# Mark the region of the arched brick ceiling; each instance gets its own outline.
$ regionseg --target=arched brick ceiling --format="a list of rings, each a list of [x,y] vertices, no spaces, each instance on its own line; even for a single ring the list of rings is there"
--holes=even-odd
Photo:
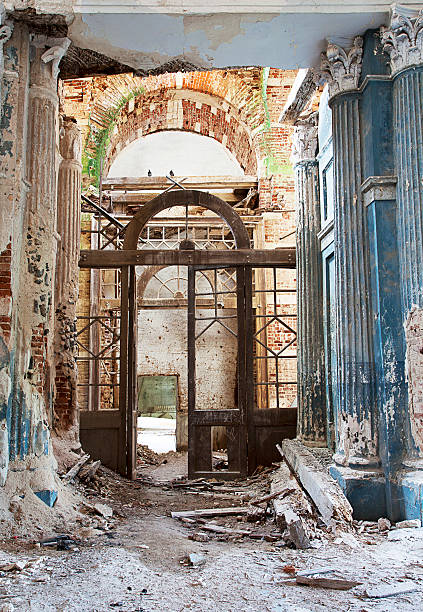
[[[95,89],[90,107],[90,118],[91,130],[101,130],[108,123],[110,110],[131,92],[143,91],[122,108],[112,135],[105,165],[106,172],[116,156],[124,147],[135,139],[157,131],[173,129],[193,132],[214,138],[230,150],[246,173],[257,173],[256,153],[253,143],[254,132],[264,124],[265,110],[261,100],[260,83],[261,68],[250,68],[244,70],[179,73],[171,73],[143,78],[127,75],[110,76],[106,79],[94,78]]]

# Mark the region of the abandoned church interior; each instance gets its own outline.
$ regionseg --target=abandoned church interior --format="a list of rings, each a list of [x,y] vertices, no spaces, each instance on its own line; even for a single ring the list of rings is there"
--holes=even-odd
[[[0,10],[0,611],[234,611],[290,612],[419,610],[423,587],[423,4],[328,0],[324,3],[263,0],[235,3],[187,1],[2,0]]]

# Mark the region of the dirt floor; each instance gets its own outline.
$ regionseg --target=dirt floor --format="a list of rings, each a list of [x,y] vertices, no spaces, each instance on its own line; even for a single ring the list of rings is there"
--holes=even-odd
[[[208,519],[212,524],[225,526],[229,529],[250,529],[256,538],[205,534],[202,527],[170,518],[170,512],[188,509],[238,506],[269,491],[267,473],[248,481],[212,486],[186,487],[180,478],[181,487],[170,486],[170,482],[186,475],[186,455],[171,452],[162,466],[141,462],[138,481],[128,482],[103,469],[91,484],[75,483],[74,488],[85,495],[86,504],[81,506],[83,513],[66,535],[75,541],[65,543],[66,550],[56,550],[57,545],[43,546],[35,536],[4,538],[0,544],[0,611],[93,611],[119,610],[127,612],[244,611],[298,612],[331,610],[338,611],[415,611],[423,609],[423,529],[399,529],[380,534],[376,524],[356,524],[355,536],[342,540],[339,534],[320,531],[309,550],[297,550],[286,547],[271,517],[256,524],[245,523],[244,518]],[[291,574],[296,571],[318,569],[334,570],[321,576],[358,581],[362,583],[347,591],[342,591],[297,585]],[[408,586],[415,591],[406,594],[378,599],[367,597],[370,589],[381,586],[389,587]],[[186,557],[197,552],[199,565],[190,566]],[[109,518],[107,507],[93,507],[98,502],[113,508],[113,516]]]

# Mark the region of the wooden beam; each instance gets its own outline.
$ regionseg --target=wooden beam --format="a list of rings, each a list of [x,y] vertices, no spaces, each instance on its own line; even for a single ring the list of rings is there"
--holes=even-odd
[[[82,250],[80,254],[79,267],[84,268],[97,268],[101,269],[116,268],[128,265],[159,265],[168,266],[173,265],[224,266],[229,267],[237,265],[266,266],[278,266],[284,268],[296,269],[296,256],[294,246],[271,250],[240,249],[236,250],[215,250],[211,251],[203,250],[192,251],[172,250]]]
[[[248,175],[239,177],[229,176],[202,176],[180,177],[174,177],[176,181],[180,182],[187,189],[205,190],[216,189],[242,189],[257,188],[258,182],[257,177]],[[121,177],[106,179],[103,183],[103,191],[126,190],[153,190],[162,191],[172,186],[172,183],[165,177]]]
[[[149,191],[112,194],[113,203],[124,203],[130,205],[144,204],[160,194],[160,191]],[[244,194],[236,194],[232,191],[227,191],[223,192],[215,190],[206,190],[228,203],[238,203],[246,196],[248,188],[247,187]]]

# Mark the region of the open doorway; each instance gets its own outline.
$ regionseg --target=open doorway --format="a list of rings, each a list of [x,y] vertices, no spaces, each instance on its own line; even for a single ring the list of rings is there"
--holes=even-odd
[[[138,310],[137,325],[137,443],[157,453],[188,450],[188,323],[187,317],[188,297],[188,270],[186,266],[136,266]],[[108,180],[121,176],[163,176],[170,174],[195,177],[207,174],[225,177],[242,177],[244,173],[240,165],[226,147],[212,138],[202,135],[178,131],[163,131],[139,138],[123,149],[110,167]],[[196,249],[231,250],[234,246],[234,239],[229,229],[216,214],[190,208],[187,220],[185,207],[171,209],[159,214],[142,233],[139,248],[154,249],[179,249],[182,241],[191,239]],[[199,340],[197,359],[198,384],[197,399],[205,409],[218,406],[222,409],[233,409],[237,350],[235,337],[221,326],[211,326]],[[199,275],[198,288],[204,295],[198,298],[197,303],[208,328],[210,313],[214,306],[214,281],[210,272]],[[223,463],[220,456],[226,449],[225,427],[213,427],[212,449],[216,452],[215,462]],[[226,317],[235,316],[234,304],[227,298],[224,304],[219,302],[219,313],[224,308]],[[216,282],[224,289],[231,280],[223,270]],[[216,195],[228,190],[223,187]]]
[[[137,443],[147,446],[156,453],[165,453],[176,450],[176,418],[178,402],[178,375],[138,375],[138,410],[137,421],[138,430]]]

